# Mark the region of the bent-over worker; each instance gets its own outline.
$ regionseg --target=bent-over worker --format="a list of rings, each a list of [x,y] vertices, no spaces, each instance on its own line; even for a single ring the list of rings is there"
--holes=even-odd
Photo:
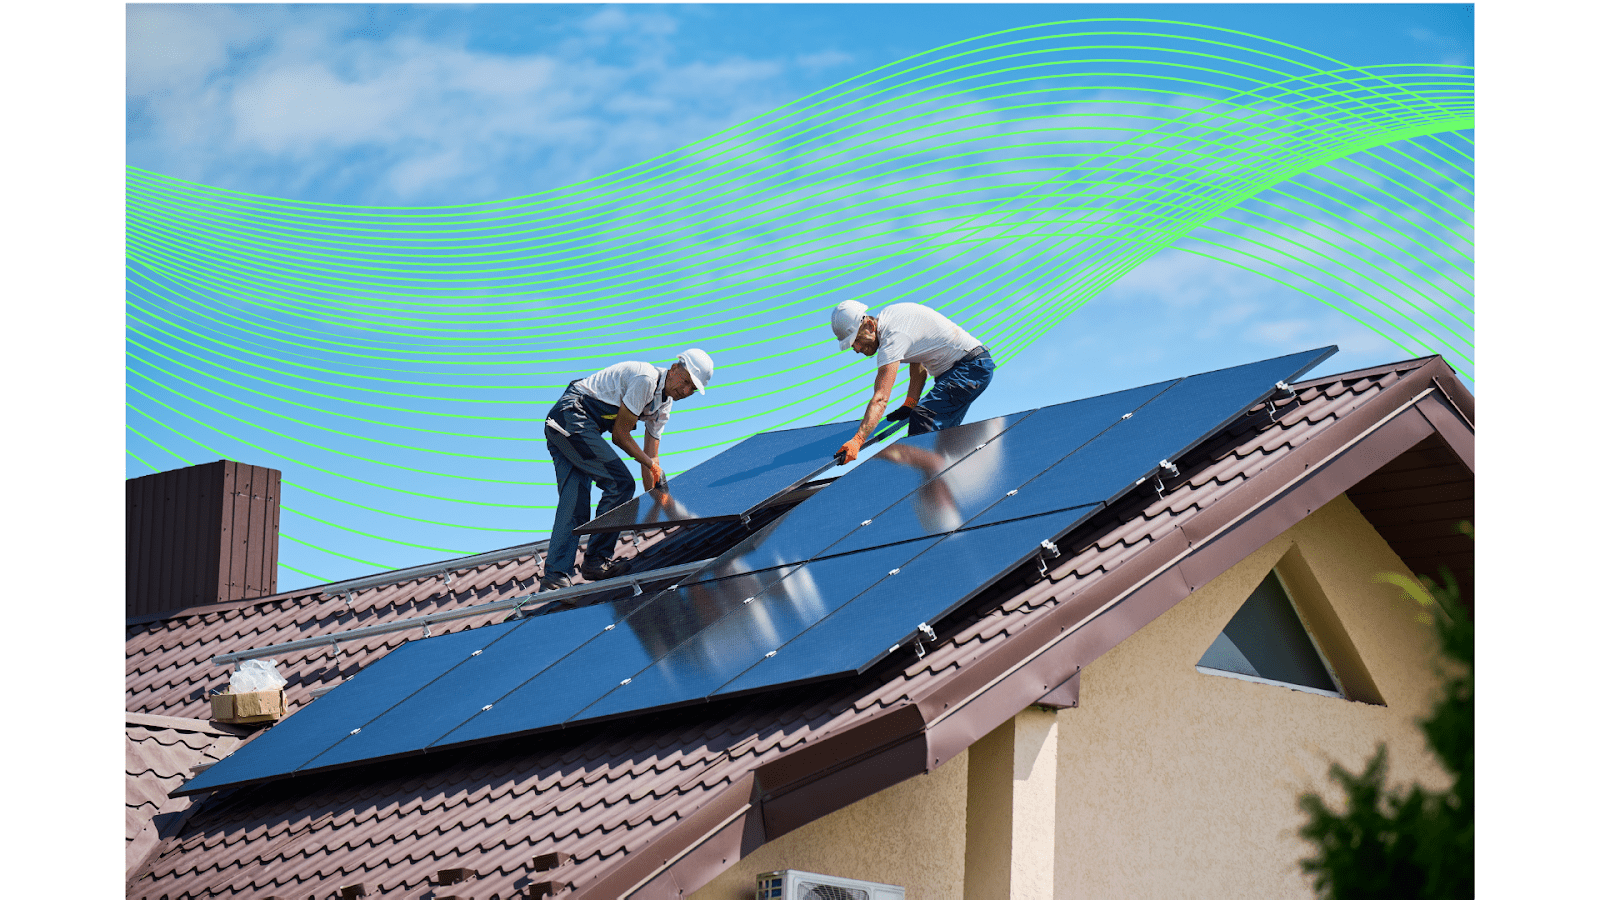
[[[605,442],[605,438],[639,463],[644,489],[649,492],[664,480],[658,460],[661,435],[674,402],[703,389],[712,377],[713,363],[701,349],[687,349],[669,368],[633,361],[618,363],[570,384],[547,416],[544,432],[557,479],[559,495],[544,571],[539,580],[542,590],[570,587],[579,540],[572,531],[590,520],[590,484],[598,484],[602,492],[596,515],[602,515],[632,499],[636,485],[626,465]],[[580,574],[591,583],[621,572],[618,561],[612,560],[619,532],[591,533]],[[631,434],[639,421],[646,423],[642,448]]]
[[[852,300],[840,303],[832,312],[831,326],[841,350],[852,349],[868,357],[876,353],[878,367],[873,394],[856,434],[839,449],[846,463],[853,461],[885,412],[902,361],[910,366],[910,381],[904,403],[889,416],[890,420],[909,417],[908,434],[915,435],[944,429],[960,424],[971,404],[991,382],[995,366],[986,348],[975,338],[936,310],[911,302],[893,304],[883,309],[876,317],[868,315],[866,305]],[[922,399],[922,390],[930,374],[934,381],[934,388]]]

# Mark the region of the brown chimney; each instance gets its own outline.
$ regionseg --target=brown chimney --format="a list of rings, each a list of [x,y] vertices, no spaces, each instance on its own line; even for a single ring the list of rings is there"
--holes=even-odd
[[[220,602],[266,596],[276,592],[279,514],[280,471],[224,460],[126,480],[126,615],[131,617]]]

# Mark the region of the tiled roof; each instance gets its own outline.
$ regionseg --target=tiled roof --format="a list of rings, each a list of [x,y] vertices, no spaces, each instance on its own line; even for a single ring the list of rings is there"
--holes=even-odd
[[[242,730],[228,726],[192,719],[128,713],[125,732],[126,816],[126,851],[128,874],[154,849],[163,834],[170,834],[192,805],[189,797],[169,798],[168,794],[189,778],[193,766],[217,761],[227,755],[239,744]]]
[[[1438,359],[1423,359],[1297,384],[1294,396],[1252,411],[1178,462],[1181,476],[1162,485],[1144,484],[1064,538],[1044,580],[1030,564],[1003,578],[940,626],[938,643],[920,661],[904,649],[862,676],[223,792],[199,804],[179,835],[165,842],[129,885],[130,896],[331,896],[340,885],[363,883],[368,893],[416,895],[439,869],[468,867],[480,873],[468,894],[505,897],[551,877],[583,897],[674,896],[703,884],[739,855],[740,833],[768,840],[895,782],[937,766],[1074,674],[1084,664],[1317,507],[1350,488],[1425,438],[1464,430],[1470,468],[1470,397]],[[218,653],[422,611],[429,604],[465,602],[425,585],[375,589],[356,598],[355,614],[342,613],[343,601],[316,600],[297,610],[296,595],[236,611],[129,629],[129,702],[202,714],[189,692],[222,679],[206,660]],[[715,555],[735,533],[682,532],[675,538],[650,534],[647,541],[690,559]],[[482,598],[515,592],[511,579],[532,575],[525,561],[472,576]],[[389,634],[344,662],[347,673],[401,640]],[[548,872],[533,871],[532,857],[554,851],[572,854],[573,864]],[[287,660],[292,682],[317,678],[321,660]],[[1460,440],[1441,467],[1459,466]]]

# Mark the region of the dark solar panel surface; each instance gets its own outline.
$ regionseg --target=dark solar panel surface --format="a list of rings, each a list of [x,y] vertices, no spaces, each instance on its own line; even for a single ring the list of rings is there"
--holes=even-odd
[[[568,653],[648,602],[647,594],[567,611],[561,614],[540,616],[473,630],[494,638],[476,657],[471,652],[479,647],[464,646],[454,667],[437,675],[409,697],[363,724],[361,732],[347,737],[309,763],[315,768],[420,751],[527,681],[531,676],[559,662]],[[438,638],[403,645],[384,659],[411,655]]]
[[[814,561],[789,571],[786,577],[755,595],[736,590],[718,605],[732,606],[734,612],[712,623],[633,676],[629,684],[618,686],[580,713],[583,719],[602,717],[701,700],[850,601],[933,544],[933,538]],[[688,596],[706,587],[687,585],[678,591]],[[720,592],[724,582],[714,582],[707,586]]]
[[[257,780],[292,773],[375,718],[501,635],[505,626],[494,626],[410,641],[371,664],[339,686],[261,734],[184,786],[186,791]]]
[[[666,653],[709,621],[725,615],[729,607],[784,576],[783,569],[737,575],[715,590],[684,597],[676,592],[663,592],[608,631],[601,632],[571,651],[555,664],[533,676],[494,704],[491,710],[480,712],[435,743],[440,746],[554,727],[573,719],[580,711]],[[560,618],[565,612],[548,618]]]
[[[1326,348],[1184,378],[1102,434],[1016,490],[970,521],[974,527],[1094,502],[1111,502],[1143,478],[1156,473],[1161,460],[1175,460],[1258,402],[1275,392],[1274,383],[1293,380],[1330,355],[1334,349]]]
[[[883,544],[955,531],[1004,497],[1007,492],[1037,477],[1042,471],[1121,422],[1124,417],[1179,382],[1175,380],[1039,409],[932,477],[876,517],[827,549],[829,553],[852,551]],[[929,452],[900,441],[880,452],[875,458],[916,467]],[[938,439],[949,432],[934,433],[934,450],[939,448]],[[1056,509],[1077,504],[1061,503]]]
[[[753,435],[687,471],[670,477],[666,492],[658,488],[634,498],[575,530],[579,534],[708,521],[735,519],[831,466],[833,453],[856,432],[859,422],[835,423]]]
[[[945,431],[902,438],[858,466],[719,558],[716,571],[732,568],[756,569],[808,560],[831,552],[828,548],[866,520],[873,519],[909,493],[936,479],[946,468],[1031,415],[1031,411],[962,425]]]
[[[1028,557],[1150,474],[1161,459],[1175,459],[1273,391],[1274,382],[1294,380],[1334,351],[1328,348],[900,439],[673,589],[406,644],[201,775],[185,792],[515,734],[861,671],[916,634],[917,623],[935,623]],[[721,497],[723,517],[745,511],[829,464],[832,452],[856,427],[847,423],[759,436],[741,444],[763,476],[745,478],[720,456],[672,483],[673,490]]]
[[[1041,541],[1053,540],[1104,505],[1093,505],[918,541],[924,551],[902,565],[895,575],[882,579],[782,647],[776,655],[760,659],[754,666],[719,689],[717,695],[728,695],[861,671],[886,656],[896,644],[903,646],[917,635],[918,623],[934,623],[1039,550]]]

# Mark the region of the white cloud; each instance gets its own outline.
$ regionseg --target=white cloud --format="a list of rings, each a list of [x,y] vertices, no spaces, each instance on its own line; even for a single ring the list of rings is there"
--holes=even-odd
[[[419,26],[374,30],[335,7],[234,7],[132,7],[128,15],[128,162],[167,174],[216,185],[282,195],[329,184],[362,185],[350,202],[394,203],[456,202],[521,194],[578,180],[679,147],[782,102],[782,61],[735,57],[673,63],[670,42],[677,25],[666,13],[607,7],[566,25],[567,37],[545,45],[545,51],[518,55],[469,48],[460,36],[424,34]]]
[[[832,50],[799,55],[795,59],[795,64],[801,67],[811,69],[818,69],[834,67],[848,64],[854,61],[854,57],[846,52]]]

